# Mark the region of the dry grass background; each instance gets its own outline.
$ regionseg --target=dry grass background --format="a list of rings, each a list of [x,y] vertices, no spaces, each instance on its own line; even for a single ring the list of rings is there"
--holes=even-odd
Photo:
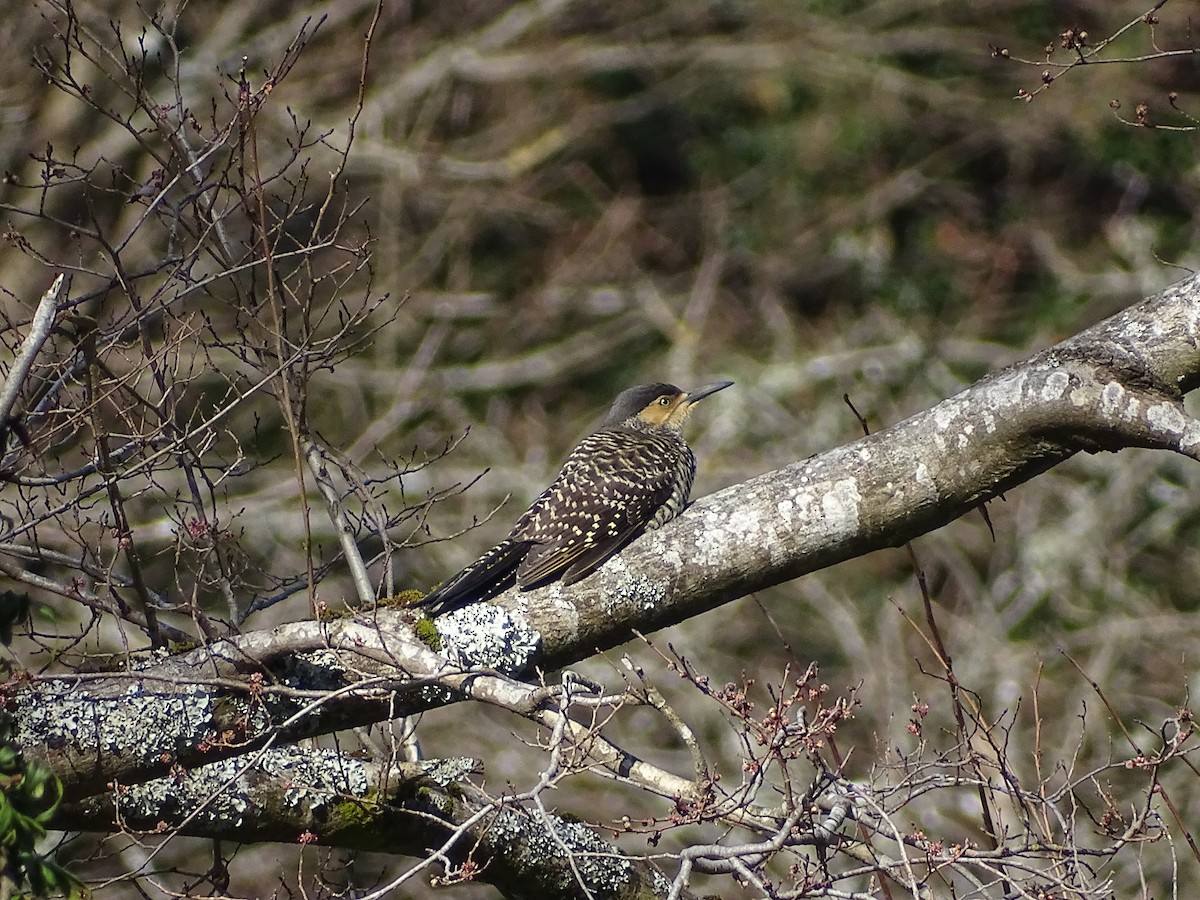
[[[459,568],[500,535],[622,386],[655,378],[691,385],[719,376],[738,382],[696,414],[691,435],[700,460],[699,495],[858,436],[843,393],[880,428],[1176,279],[1166,261],[1196,265],[1194,137],[1121,125],[1107,103],[1149,101],[1155,119],[1181,121],[1163,99],[1170,89],[1194,112],[1195,64],[1169,62],[1078,69],[1027,104],[1012,96],[1039,83],[1040,68],[992,58],[989,42],[1036,60],[1066,25],[1105,35],[1145,10],[1132,3],[721,2],[688,4],[547,2],[386,3],[351,150],[334,197],[355,209],[340,232],[343,244],[370,241],[372,275],[358,269],[333,295],[390,294],[369,320],[371,343],[310,379],[308,405],[313,429],[367,473],[383,477],[395,459],[435,462],[381,488],[392,510],[458,484],[472,485],[406,521],[395,557],[397,587],[426,587]],[[1145,741],[1189,698],[1200,641],[1195,467],[1159,454],[1131,452],[1075,459],[989,506],[996,536],[974,515],[917,542],[959,680],[1007,731],[1013,768],[1031,784],[1061,763],[1077,774],[1130,755],[1113,715]],[[908,727],[914,702],[931,705],[923,730],[930,749],[952,745],[950,701],[919,631],[920,599],[906,554],[899,550],[845,563],[653,636],[656,646],[672,644],[715,681],[778,682],[786,666],[816,661],[835,694],[856,686],[861,706],[838,740],[858,777],[920,746]],[[57,269],[77,266],[75,292],[104,281],[105,253],[71,227],[101,221],[107,234],[131,236],[124,263],[152,267],[170,241],[127,196],[158,167],[145,146],[42,78],[23,51],[6,54],[0,92],[0,200],[9,232],[0,260],[4,315],[20,323]],[[177,29],[180,96],[202,120],[232,92],[243,57],[252,85],[279,62],[307,16],[327,16],[257,115],[257,150],[272,169],[284,165],[298,121],[329,138],[309,150],[308,183],[274,183],[281,196],[321,198],[353,112],[370,2],[191,4],[159,14]],[[225,481],[215,501],[247,572],[302,573],[305,535],[278,409],[266,400],[229,422],[254,466]],[[509,734],[523,728],[498,712],[453,708],[426,715],[421,732],[428,752],[461,752],[466,733],[495,785],[530,777],[542,761]],[[1165,841],[1096,866],[1118,896],[1158,896],[1200,878],[1200,862]],[[167,593],[182,585],[170,483],[148,482],[134,507],[150,579]],[[626,649],[643,663],[734,779],[739,766],[730,728],[637,642]],[[128,48],[144,27],[153,46],[145,81],[169,103],[171,55],[139,5],[79,4],[80,16],[102,36],[113,18]],[[909,824],[950,841],[981,838],[972,793],[914,801]],[[294,850],[276,847],[242,850],[232,868],[243,895],[264,896],[297,879]],[[175,357],[201,407],[246,369],[212,346]],[[645,801],[584,776],[555,800],[608,823]],[[55,4],[34,3],[0,22],[6,48],[54,47]],[[124,174],[99,190],[67,185],[38,194],[47,142],[59,158]],[[1146,794],[1147,773],[1114,769],[1081,786],[1079,800],[1100,811],[1105,792],[1127,813]],[[686,759],[656,724],[634,716],[617,735],[654,759]],[[1182,766],[1161,775],[1183,823],[1200,821],[1200,779]],[[309,615],[302,592],[247,620],[246,629]],[[1153,38],[1162,47],[1186,45],[1185,11],[1168,5]],[[188,312],[230,324],[220,284],[189,301]],[[143,851],[129,843],[85,874],[136,869]],[[155,865],[200,869],[198,845],[180,840]],[[367,857],[331,877],[362,881],[389,861]],[[352,592],[336,566],[321,588],[331,605]],[[1150,28],[1139,25],[1118,47],[1129,56],[1147,49]],[[124,99],[96,73],[94,96],[118,108]],[[513,498],[478,529],[443,542],[502,503]],[[611,663],[597,659],[579,668],[610,680]],[[76,612],[48,597],[69,631]],[[700,888],[738,897],[727,879]],[[316,514],[312,526],[330,547],[330,527]],[[454,896],[493,896],[489,888],[462,887]],[[113,645],[112,633],[95,632],[87,646]],[[204,589],[199,597],[220,613],[225,602]],[[297,235],[312,217],[294,212]]]

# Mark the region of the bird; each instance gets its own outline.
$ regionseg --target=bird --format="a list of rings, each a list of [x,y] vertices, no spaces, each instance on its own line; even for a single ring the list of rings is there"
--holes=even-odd
[[[507,537],[480,558],[417,602],[431,617],[492,598],[514,584],[524,592],[558,579],[568,586],[587,577],[644,531],[655,529],[677,516],[687,504],[696,468],[695,456],[682,434],[682,427],[697,402],[734,384],[726,379],[689,391],[667,383],[647,383],[620,392],[597,430],[585,437],[569,455],[555,479],[521,515]]]

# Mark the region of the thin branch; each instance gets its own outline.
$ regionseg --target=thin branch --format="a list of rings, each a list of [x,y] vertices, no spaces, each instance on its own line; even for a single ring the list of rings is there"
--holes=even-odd
[[[51,333],[65,281],[65,274],[59,274],[50,287],[42,296],[31,322],[30,330],[23,342],[13,365],[0,389],[0,426],[7,426],[12,408],[37,354]]]
[[[311,439],[304,442],[304,457],[320,492],[326,501],[329,514],[358,595],[358,601],[364,608],[376,600],[376,594],[354,536],[354,530],[345,514],[338,492],[333,484],[322,450]]]

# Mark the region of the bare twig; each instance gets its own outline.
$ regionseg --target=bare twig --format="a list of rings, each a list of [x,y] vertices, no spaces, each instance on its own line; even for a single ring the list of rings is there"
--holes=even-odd
[[[29,332],[23,341],[14,364],[5,377],[0,392],[0,427],[6,427],[14,404],[37,354],[51,333],[65,281],[65,274],[59,274],[50,287],[42,296],[32,319]]]

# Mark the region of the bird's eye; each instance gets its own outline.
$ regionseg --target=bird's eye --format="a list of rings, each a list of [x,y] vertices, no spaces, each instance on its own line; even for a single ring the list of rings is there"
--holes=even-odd
[[[665,407],[670,406],[671,402],[671,398],[665,395],[660,397],[658,401],[659,405]]]

